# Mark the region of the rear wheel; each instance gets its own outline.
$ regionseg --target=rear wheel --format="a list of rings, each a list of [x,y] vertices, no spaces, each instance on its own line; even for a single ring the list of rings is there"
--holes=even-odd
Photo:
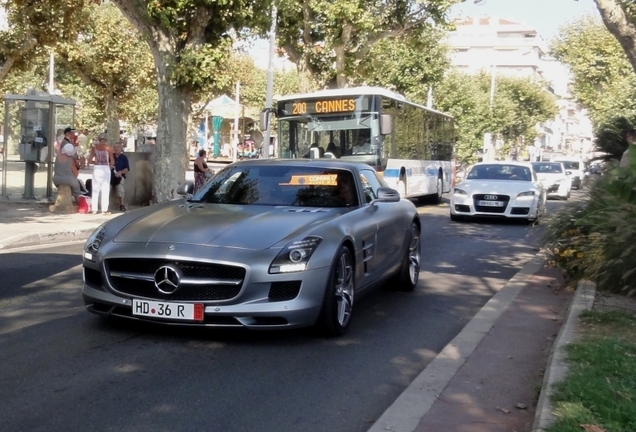
[[[406,180],[403,178],[401,178],[397,183],[396,189],[398,192],[401,198],[406,198]]]
[[[437,178],[436,189],[436,193],[434,196],[434,202],[437,203],[441,203],[443,194],[443,183],[441,178]]]
[[[319,322],[320,326],[325,333],[330,336],[340,336],[346,333],[351,321],[355,290],[354,277],[354,269],[352,256],[348,248],[342,246],[336,256],[331,269]]]
[[[420,227],[413,221],[411,228],[411,237],[409,245],[406,251],[399,275],[396,282],[396,286],[397,290],[406,292],[413,291],[417,285],[419,278],[421,258],[420,235]]]

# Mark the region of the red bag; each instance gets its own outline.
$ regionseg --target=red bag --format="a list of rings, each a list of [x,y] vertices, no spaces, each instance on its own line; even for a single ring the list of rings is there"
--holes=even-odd
[[[87,198],[84,196],[78,196],[76,199],[78,207],[78,213],[85,214],[89,212],[89,208]]]

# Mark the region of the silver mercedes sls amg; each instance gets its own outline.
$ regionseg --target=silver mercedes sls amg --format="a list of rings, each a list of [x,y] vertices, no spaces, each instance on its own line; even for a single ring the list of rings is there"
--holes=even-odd
[[[241,161],[227,166],[192,195],[192,183],[187,182],[178,189],[184,198],[123,214],[96,229],[85,244],[83,254],[83,297],[88,310],[98,315],[122,317],[168,324],[269,329],[292,328],[316,325],[329,335],[343,335],[350,325],[355,299],[380,284],[390,289],[412,291],[419,280],[421,221],[414,205],[389,188],[375,170],[367,165],[327,160],[269,160]]]

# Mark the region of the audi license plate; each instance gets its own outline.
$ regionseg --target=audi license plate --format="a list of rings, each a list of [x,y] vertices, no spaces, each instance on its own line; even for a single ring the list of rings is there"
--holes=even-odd
[[[504,202],[500,201],[492,201],[480,200],[478,203],[479,206],[490,207],[502,207],[504,206]]]
[[[133,308],[132,313],[136,316],[142,316],[165,319],[192,321],[203,321],[204,315],[204,309],[203,304],[197,303],[185,303],[163,302],[152,301],[133,299]]]

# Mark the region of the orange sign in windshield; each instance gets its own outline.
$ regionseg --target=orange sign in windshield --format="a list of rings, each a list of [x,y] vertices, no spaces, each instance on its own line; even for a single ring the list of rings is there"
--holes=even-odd
[[[281,183],[281,185],[287,185],[310,186],[337,186],[337,182],[338,174],[322,174],[320,175],[293,175],[288,183]]]

